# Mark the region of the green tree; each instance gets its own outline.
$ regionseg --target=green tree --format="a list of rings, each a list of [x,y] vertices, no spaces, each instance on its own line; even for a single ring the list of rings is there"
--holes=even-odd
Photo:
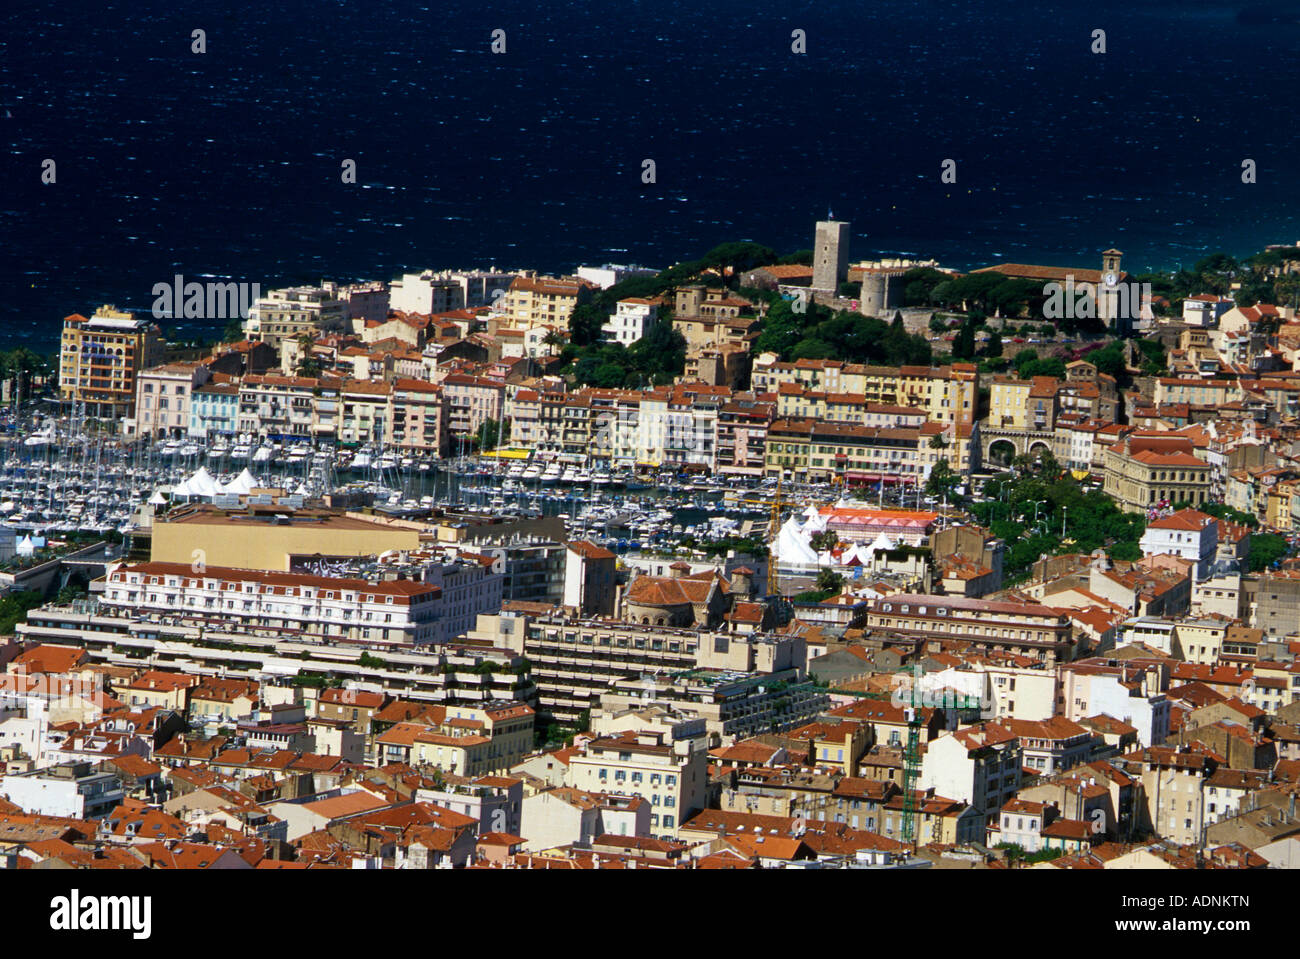
[[[1296,306],[1300,301],[1300,273],[1291,273],[1276,277],[1273,282],[1274,290],[1274,298],[1278,305]]]
[[[938,498],[948,497],[950,500],[955,495],[956,489],[961,481],[961,475],[952,469],[946,457],[940,457],[932,468],[926,483],[925,490],[928,495]]]
[[[955,360],[969,360],[975,358],[976,348],[974,327],[969,317],[961,326],[953,342],[952,355]]]
[[[837,572],[829,568],[823,568],[818,573],[815,583],[817,590],[822,592],[837,593],[842,589],[843,583],[843,577]]]
[[[67,605],[76,600],[82,599],[86,596],[88,591],[85,586],[74,583],[69,583],[60,589],[55,598],[54,603],[57,605]]]
[[[672,326],[671,322],[661,319],[647,333],[642,339],[633,344],[629,351],[633,371],[637,377],[652,385],[669,382],[684,371],[687,347],[684,335]]]
[[[555,329],[550,329],[542,338],[541,343],[548,347],[548,355],[555,355],[556,352],[561,351],[567,344],[568,340],[567,336],[563,331]]]
[[[575,307],[569,316],[569,341],[578,346],[584,346],[600,342],[602,336],[601,327],[608,321],[613,309],[601,302],[586,302]]]
[[[951,281],[950,275],[931,268],[915,268],[906,272],[902,278],[904,293],[904,305],[911,307],[932,305],[940,301],[934,295],[935,288]]]
[[[1134,342],[1144,357],[1142,368],[1144,375],[1153,376],[1161,375],[1167,371],[1167,361],[1165,349],[1159,341],[1150,339],[1139,339]]]
[[[38,591],[19,591],[0,598],[0,635],[13,635],[16,623],[26,621],[28,611],[41,605],[43,601],[43,595]]]
[[[1096,350],[1090,353],[1085,357],[1086,361],[1093,364],[1100,372],[1120,380],[1126,372],[1126,365],[1124,357],[1124,350],[1122,342],[1117,340],[1100,350]]]
[[[299,357],[294,371],[300,376],[311,378],[319,377],[323,369],[323,365],[320,359],[312,354],[311,350],[314,342],[310,333],[301,333],[297,339],[299,350]]]
[[[1290,546],[1285,536],[1273,533],[1253,533],[1250,537],[1250,567],[1253,572],[1263,571],[1271,568],[1290,553]]]
[[[833,531],[829,530],[825,530],[813,534],[810,538],[809,543],[812,548],[819,552],[828,552],[833,550],[838,544],[839,540],[838,535]]]
[[[1195,264],[1194,271],[1204,289],[1218,295],[1226,295],[1230,290],[1232,281],[1238,274],[1241,268],[1236,259],[1225,253],[1220,252],[1204,257]]]
[[[750,241],[733,241],[721,244],[706,253],[699,261],[700,267],[717,269],[725,274],[729,271],[735,274],[743,273],[761,266],[765,266],[776,262],[777,256],[771,248]]]
[[[489,417],[482,422],[472,436],[472,441],[477,449],[482,450],[494,449],[502,445],[508,435],[508,419],[503,423]]]

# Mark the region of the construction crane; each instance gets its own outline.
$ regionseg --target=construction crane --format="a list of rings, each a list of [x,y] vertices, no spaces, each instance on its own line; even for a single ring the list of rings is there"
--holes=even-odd
[[[778,473],[776,488],[770,501],[762,498],[748,497],[737,498],[735,502],[739,504],[748,504],[770,507],[769,534],[771,538],[767,570],[767,596],[777,596],[779,592],[778,561],[775,546],[780,527],[782,513],[785,507],[793,504],[785,500],[782,495],[782,475]]]
[[[768,584],[767,592],[769,596],[779,595],[779,585],[778,562],[776,544],[780,529],[781,515],[784,505],[781,488],[782,474],[778,473],[777,483],[772,500],[769,533],[771,540],[769,551],[767,572]]]
[[[908,705],[904,709],[908,727],[907,740],[903,756],[903,806],[902,841],[909,844],[914,850],[917,843],[917,806],[916,791],[921,769],[920,736],[922,725],[922,713],[919,705],[921,669],[919,665],[914,665]]]

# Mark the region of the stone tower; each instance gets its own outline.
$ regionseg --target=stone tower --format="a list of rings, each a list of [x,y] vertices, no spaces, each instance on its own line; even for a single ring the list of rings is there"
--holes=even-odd
[[[829,220],[816,222],[812,289],[835,292],[847,276],[850,222]]]
[[[1113,332],[1121,336],[1128,336],[1132,331],[1133,319],[1139,314],[1140,304],[1130,304],[1128,292],[1120,289],[1126,275],[1121,271],[1122,252],[1112,248],[1104,251],[1100,282],[1096,288],[1097,308],[1097,317]]]

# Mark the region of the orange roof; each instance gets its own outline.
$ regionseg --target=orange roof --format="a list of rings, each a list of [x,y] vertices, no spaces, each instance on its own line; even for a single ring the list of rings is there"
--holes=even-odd
[[[358,791],[305,804],[303,808],[307,809],[318,815],[330,820],[340,819],[388,807],[389,803],[365,791]]]

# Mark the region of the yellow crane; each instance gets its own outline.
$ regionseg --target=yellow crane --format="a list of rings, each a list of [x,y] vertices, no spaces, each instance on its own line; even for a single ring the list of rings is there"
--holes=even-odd
[[[771,499],[751,497],[739,497],[734,501],[739,504],[749,504],[770,507],[769,534],[771,541],[769,552],[767,574],[767,591],[769,596],[779,595],[778,560],[775,546],[780,527],[782,510],[788,505],[797,505],[785,500],[782,495],[782,475],[778,474],[776,487]]]

